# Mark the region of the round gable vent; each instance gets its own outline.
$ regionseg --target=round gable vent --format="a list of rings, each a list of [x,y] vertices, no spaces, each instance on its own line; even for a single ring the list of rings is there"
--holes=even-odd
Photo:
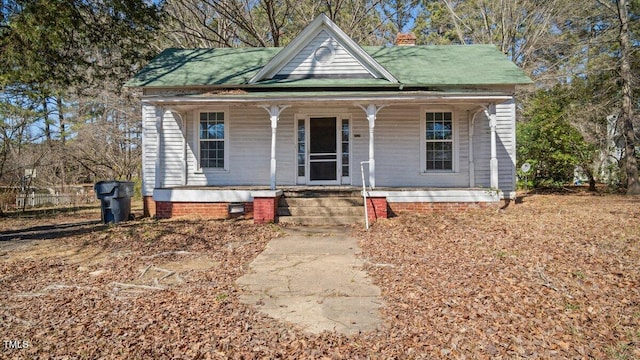
[[[331,64],[333,62],[334,58],[334,48],[329,45],[322,45],[317,48],[314,53],[314,59],[319,63],[325,65]]]

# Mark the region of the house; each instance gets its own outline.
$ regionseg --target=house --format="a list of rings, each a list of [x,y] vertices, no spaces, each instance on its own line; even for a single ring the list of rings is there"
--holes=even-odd
[[[359,46],[325,15],[319,15],[285,48],[166,49],[125,85],[143,89],[143,193],[146,209],[160,219],[192,212],[226,219],[236,211],[252,214],[256,223],[277,221],[275,209],[284,191],[313,188],[349,189],[359,191],[365,182],[369,218],[386,217],[388,212],[427,211],[434,209],[476,207],[515,197],[515,110],[514,93],[516,85],[532,83],[526,75],[492,45],[442,46]]]

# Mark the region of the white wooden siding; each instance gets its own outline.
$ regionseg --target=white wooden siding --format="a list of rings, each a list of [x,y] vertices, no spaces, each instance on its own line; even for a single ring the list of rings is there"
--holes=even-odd
[[[155,185],[155,172],[158,140],[157,133],[156,123],[160,114],[157,114],[155,106],[143,105],[142,110],[142,177],[143,175],[142,192],[142,196],[152,196]]]
[[[359,108],[354,108],[351,112],[352,116],[351,127],[351,147],[352,151],[351,158],[351,177],[352,185],[362,186],[362,177],[360,169],[360,162],[369,160],[369,125],[364,111]],[[366,184],[368,185],[368,165],[364,166]]]
[[[229,158],[228,171],[212,171],[206,170],[198,171],[197,136],[199,110],[195,110],[189,113],[189,124],[187,133],[188,145],[188,185],[201,186],[212,185],[216,186],[231,185],[269,185],[270,175],[271,126],[268,113],[263,109],[255,106],[231,107],[225,124],[229,130],[229,139],[225,139],[229,144]],[[294,180],[293,165],[294,156],[292,132],[293,122],[293,111],[287,110],[281,114],[277,132],[277,184],[282,185],[292,185]],[[204,107],[201,111],[209,111]]]
[[[510,101],[501,104],[497,104],[496,108],[497,122],[497,151],[499,174],[499,188],[506,194],[515,190],[515,168],[516,164],[515,141],[515,101]]]
[[[161,185],[164,187],[170,187],[184,185],[185,164],[184,161],[184,144],[185,138],[181,126],[181,120],[179,116],[174,116],[173,113],[167,111],[163,114],[162,123],[162,137],[161,141],[162,145],[161,154],[162,168],[162,181]]]
[[[217,111],[206,107],[183,112],[184,126],[168,112],[162,119],[162,143],[164,149],[161,154],[163,180],[161,186],[168,187],[184,185],[186,172],[186,185],[197,186],[269,185],[270,167],[271,130],[269,117],[266,111],[256,106],[232,106],[227,109],[227,116],[229,160],[227,171],[199,171],[197,160],[198,139],[197,135],[199,111]],[[451,108],[455,115],[455,139],[457,171],[453,173],[421,173],[420,154],[422,112],[430,110],[427,105],[388,106],[378,113],[375,130],[376,182],[377,187],[469,187],[468,113],[464,107]],[[506,192],[513,191],[515,179],[514,173],[515,155],[514,114],[515,108],[513,102],[497,105],[499,179],[500,188]],[[295,185],[296,181],[296,151],[294,113],[309,113],[304,108],[295,107],[284,110],[281,115],[277,131],[277,186]],[[155,183],[156,155],[157,143],[156,124],[162,114],[152,106],[143,106],[143,170],[144,179],[143,194],[151,196]],[[360,162],[368,160],[369,136],[368,122],[362,109],[350,106],[347,110],[351,115],[351,185],[361,186]],[[478,187],[489,187],[490,133],[487,117],[481,111],[476,117],[474,133],[475,182]],[[185,145],[186,149],[186,170],[185,165]],[[368,170],[364,173],[368,180]]]
[[[376,186],[381,187],[387,186],[392,187],[413,186],[420,187],[468,187],[469,183],[468,156],[468,127],[466,112],[451,108],[455,116],[454,141],[454,154],[457,171],[449,173],[437,173],[431,172],[421,173],[421,122],[423,118],[422,111],[429,111],[430,107],[410,106],[393,106],[381,110],[378,114],[375,129]],[[433,109],[443,110],[442,105]]]
[[[322,74],[354,74],[363,75],[370,74],[364,66],[356,59],[338,42],[330,36],[327,32],[323,30],[287,64],[282,69],[278,71],[277,75],[299,75]],[[332,62],[328,64],[324,64],[319,62],[314,59],[314,53],[317,48],[324,45],[332,47],[334,51],[334,57]]]
[[[496,137],[497,152],[499,176],[499,187],[505,194],[515,190],[515,103],[511,101],[496,105],[496,118],[497,122]],[[490,188],[490,159],[491,137],[489,121],[482,111],[476,117],[474,135],[474,159],[476,174],[475,180],[477,186]]]
[[[485,116],[484,111],[480,111],[476,117],[474,125],[474,140],[473,138],[474,154],[475,182],[476,187],[491,188],[490,179],[490,134],[489,119]]]
[[[295,185],[297,178],[297,168],[296,139],[297,133],[295,130],[295,123],[294,119],[295,115],[294,109],[289,108],[282,112],[279,118],[276,141],[276,156],[277,162],[276,183],[279,185]],[[270,142],[271,136],[269,133],[269,145],[265,151],[270,158]],[[268,120],[267,112],[262,109],[263,117]]]

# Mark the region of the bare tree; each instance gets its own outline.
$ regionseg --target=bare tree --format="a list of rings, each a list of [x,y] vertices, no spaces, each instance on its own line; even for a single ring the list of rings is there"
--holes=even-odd
[[[36,117],[33,104],[28,97],[20,96],[13,96],[5,92],[0,98],[0,184],[8,185],[10,188],[17,189],[16,185],[20,183],[24,174],[24,162],[23,149],[33,140],[30,133],[30,127]],[[2,215],[2,208],[0,208],[0,215]]]
[[[157,47],[175,46],[188,48],[213,47],[278,47],[286,45],[310,22],[320,13],[325,13],[344,30],[357,41],[368,43],[379,42],[379,32],[383,25],[378,9],[384,2],[380,0],[334,1],[324,1],[262,0],[258,1],[240,0],[221,1],[217,0],[172,0],[167,2],[165,9],[169,17],[164,29],[164,39]]]
[[[431,15],[431,20],[422,24],[423,28],[417,30],[421,42],[444,42],[464,44],[494,44],[520,66],[530,73],[540,75],[553,73],[564,64],[558,61],[556,45],[565,25],[564,20],[569,19],[576,9],[575,3],[562,0],[498,0],[494,1],[476,0],[428,0],[425,5]],[[549,79],[554,83],[557,78]]]
[[[168,17],[165,21],[161,33],[166,39],[159,42],[158,46],[162,48],[166,42],[175,47],[190,48],[232,47],[234,39],[234,31],[229,20],[219,15],[216,8],[211,2],[195,0],[171,0],[166,2],[164,11]]]
[[[85,97],[78,99],[77,128],[77,135],[74,139],[70,139],[67,146],[69,158],[79,165],[76,176],[92,179],[124,179],[129,180],[139,175],[141,156],[141,131],[140,106],[137,100],[137,94],[127,90],[118,95],[111,89],[107,88],[96,92],[90,97]]]
[[[258,2],[246,0],[229,0],[225,1],[211,0],[173,0],[167,2],[166,11],[171,20],[166,24],[165,31],[169,41],[183,47],[231,47],[246,46],[253,47],[280,46],[284,27],[289,23],[294,3],[290,0],[262,0]]]

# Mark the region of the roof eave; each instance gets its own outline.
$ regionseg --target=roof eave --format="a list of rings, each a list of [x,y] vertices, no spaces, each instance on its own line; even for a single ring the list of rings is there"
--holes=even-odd
[[[251,96],[233,95],[211,96],[142,96],[142,103],[161,106],[182,105],[198,105],[215,103],[220,104],[236,104],[240,105],[253,104],[271,104],[276,103],[298,105],[332,103],[348,103],[352,104],[359,103],[394,104],[429,103],[440,103],[444,102],[457,103],[478,103],[501,102],[513,99],[513,94],[500,92],[490,93],[485,92],[471,93],[453,93],[426,92],[422,93],[404,93],[392,94],[388,93],[378,94],[334,94],[306,96],[293,96],[289,95],[275,96]]]
[[[488,83],[461,83],[457,84],[429,83],[392,83],[384,84],[380,83],[372,84],[361,83],[349,84],[337,84],[321,85],[310,83],[309,84],[292,82],[279,82],[245,84],[196,84],[174,85],[168,85],[152,86],[124,84],[125,87],[144,89],[182,89],[186,88],[193,89],[273,89],[277,91],[288,88],[316,88],[320,89],[325,88],[343,89],[358,88],[378,88],[382,89],[423,88],[478,88],[498,86],[522,86],[534,84],[534,82],[516,81],[518,82]]]

